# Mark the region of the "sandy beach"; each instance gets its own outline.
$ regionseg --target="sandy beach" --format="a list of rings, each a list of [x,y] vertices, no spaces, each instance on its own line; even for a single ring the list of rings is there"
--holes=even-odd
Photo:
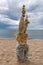
[[[17,61],[16,52],[17,41],[13,39],[0,39],[0,65],[43,65],[43,40],[28,40],[27,43],[29,47],[28,58],[28,60],[24,63],[20,63]]]

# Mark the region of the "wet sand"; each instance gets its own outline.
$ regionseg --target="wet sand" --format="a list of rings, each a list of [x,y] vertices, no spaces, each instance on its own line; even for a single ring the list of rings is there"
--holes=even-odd
[[[17,61],[16,52],[17,41],[13,39],[0,39],[0,65],[43,65],[43,40],[29,40],[27,41],[29,48],[28,56],[28,60],[26,62],[22,63],[20,63]]]

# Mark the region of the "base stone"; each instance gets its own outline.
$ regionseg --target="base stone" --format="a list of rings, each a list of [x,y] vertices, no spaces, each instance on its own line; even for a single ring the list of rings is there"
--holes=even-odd
[[[23,45],[18,44],[16,49],[17,57],[19,62],[23,62],[27,60],[28,58],[28,45],[27,44]]]

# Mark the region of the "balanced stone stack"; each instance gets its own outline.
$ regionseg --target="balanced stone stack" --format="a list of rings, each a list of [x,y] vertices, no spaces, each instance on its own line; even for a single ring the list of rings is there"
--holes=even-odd
[[[25,10],[25,5],[23,5],[22,9],[22,13],[19,24],[19,31],[16,36],[16,40],[18,41],[17,49],[16,50],[18,61],[23,62],[26,60],[27,60],[28,56],[28,47],[27,43],[28,35],[26,32],[28,24],[29,24],[28,17],[29,16],[25,16],[26,11]]]

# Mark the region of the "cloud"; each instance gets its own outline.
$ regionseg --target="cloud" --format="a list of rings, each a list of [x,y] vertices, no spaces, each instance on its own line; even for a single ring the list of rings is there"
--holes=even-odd
[[[4,17],[0,19],[0,22],[2,22],[6,24],[13,25],[18,25],[19,23],[19,21],[13,20],[8,18],[4,18]]]
[[[14,20],[18,20],[20,16],[20,12],[21,12],[19,7],[18,6],[19,3],[15,0],[11,1],[13,0],[8,0],[7,3],[8,1],[9,11],[9,15],[8,13],[9,18],[10,18]]]
[[[9,0],[10,6],[11,6],[11,2],[12,4],[12,6],[15,6],[13,3],[15,3],[16,4],[16,7],[11,8],[13,7],[11,7],[9,8],[14,11],[15,9],[15,12],[18,8],[19,10],[20,11],[21,11],[21,8],[23,4],[25,4],[27,8],[26,7],[27,11],[26,13],[29,17],[29,19],[30,23],[29,28],[35,28],[37,25],[37,28],[40,24],[40,26],[43,25],[43,23],[40,22],[43,21],[43,1],[42,0],[36,1],[38,0],[31,0],[27,1],[29,0],[24,1],[26,0],[22,1],[19,0],[17,3],[17,1],[13,1],[13,2],[12,1],[10,2]],[[14,14],[18,13],[19,14],[18,11],[15,13]],[[16,17],[18,17],[17,15]],[[21,13],[22,12],[20,12],[20,13]],[[21,15],[19,15],[19,16],[20,16]],[[14,17],[15,17],[15,16],[14,15]]]
[[[28,5],[27,10],[31,12],[43,12],[43,0],[29,0],[29,4]],[[29,8],[28,9],[28,7],[29,7]]]
[[[8,18],[4,18],[4,17],[0,19],[0,29],[15,29],[19,26],[17,26],[19,23],[19,21],[13,20]]]
[[[26,6],[26,14],[28,15],[30,23],[29,25],[29,29],[35,29],[33,28],[37,29],[36,28],[38,29],[43,28],[43,0],[38,0],[40,1],[36,0],[17,0],[19,1],[15,0],[0,0],[0,23],[3,25],[0,25],[1,27],[0,28],[4,28],[9,29],[7,28],[11,29],[12,28],[13,29],[17,27],[13,25],[18,25],[21,14],[21,8],[24,3]]]
[[[29,13],[28,17],[29,16],[30,25],[29,23],[29,29],[43,29],[43,13],[41,12],[37,12],[35,13]]]

